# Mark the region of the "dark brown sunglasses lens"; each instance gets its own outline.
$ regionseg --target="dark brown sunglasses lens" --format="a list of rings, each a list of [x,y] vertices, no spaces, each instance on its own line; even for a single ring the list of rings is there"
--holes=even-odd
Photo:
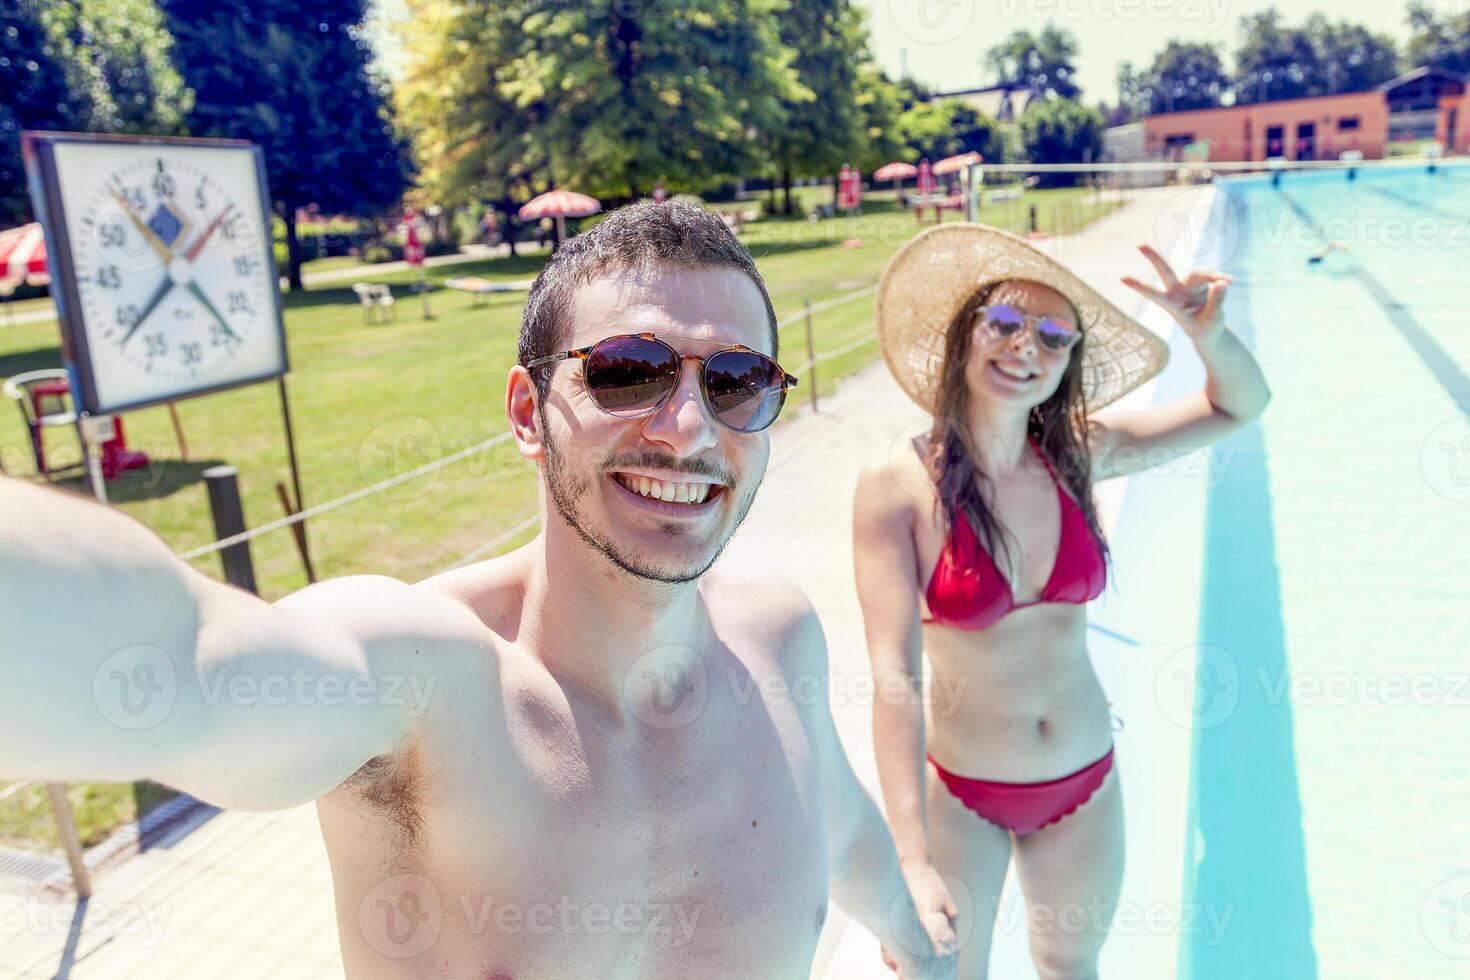
[[[611,338],[598,344],[589,353],[586,365],[586,377],[591,394],[601,409],[613,415],[634,416],[654,408],[673,389],[677,380],[679,361],[669,348],[659,342],[637,337]]]
[[[783,372],[773,360],[757,353],[740,351],[723,351],[710,358],[706,365],[705,382],[713,412],[722,423],[740,431],[753,432],[769,426],[778,415],[784,401]]]

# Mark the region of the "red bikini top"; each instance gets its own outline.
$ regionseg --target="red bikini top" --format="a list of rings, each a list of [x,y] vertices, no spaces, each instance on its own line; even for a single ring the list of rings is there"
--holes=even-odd
[[[1044,462],[1057,489],[1061,514],[1060,541],[1051,574],[1038,600],[1016,603],[1010,583],[999,570],[990,555],[982,548],[965,512],[959,510],[926,589],[926,599],[932,615],[922,621],[968,630],[984,630],[1013,610],[1043,603],[1085,603],[1101,594],[1106,582],[1106,566],[1101,549],[1080,507],[1065,493],[1050,463],[1029,436],[1027,441]]]

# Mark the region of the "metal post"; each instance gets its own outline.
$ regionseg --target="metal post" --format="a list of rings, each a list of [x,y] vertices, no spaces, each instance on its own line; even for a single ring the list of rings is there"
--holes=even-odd
[[[1032,234],[1038,232],[1037,207],[1034,203],[1029,206],[1029,229]]]
[[[813,411],[818,411],[817,379],[813,332],[812,305],[809,298],[804,301],[805,311],[804,315],[806,344],[809,364],[807,383]]]
[[[238,469],[232,465],[220,465],[206,470],[202,473],[208,492],[215,531],[218,540],[241,533],[246,529],[237,481]],[[253,593],[257,591],[248,541],[228,546],[220,551],[224,575],[228,582]]]
[[[290,411],[285,382],[285,376],[278,376],[278,387],[292,480],[293,491],[295,496],[294,507],[297,512],[305,509],[302,493]],[[300,530],[297,536],[301,548],[306,552],[308,548],[306,533],[306,526],[303,520],[296,525]],[[308,555],[307,563],[310,564]]]
[[[66,796],[64,783],[47,781],[46,785],[49,801],[58,830],[58,834],[65,851],[78,897],[84,899],[91,896],[92,888],[72,810]]]

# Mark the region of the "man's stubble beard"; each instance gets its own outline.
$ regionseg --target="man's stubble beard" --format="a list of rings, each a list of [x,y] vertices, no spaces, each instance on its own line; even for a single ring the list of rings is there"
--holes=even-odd
[[[628,554],[583,519],[578,511],[577,504],[590,488],[591,482],[570,472],[563,454],[553,438],[543,406],[538,402],[536,408],[546,451],[546,485],[554,506],[563,520],[584,542],[618,568],[636,577],[671,584],[680,584],[697,580],[718,560],[736,529],[741,525],[753,503],[759,484],[754,485],[740,502],[728,534],[721,540],[708,561],[696,570],[673,571],[655,567],[638,556]],[[671,537],[681,536],[682,528],[664,530]]]

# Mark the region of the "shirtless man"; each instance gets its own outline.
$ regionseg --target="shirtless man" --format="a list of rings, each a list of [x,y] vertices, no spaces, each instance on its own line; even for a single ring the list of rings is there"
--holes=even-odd
[[[883,819],[845,760],[826,702],[826,645],[815,613],[797,586],[767,571],[709,570],[750,506],[769,459],[768,434],[752,429],[779,408],[784,374],[752,400],[734,384],[764,360],[717,361],[701,384],[702,360],[733,344],[776,355],[775,314],[749,255],[712,214],[669,203],[629,207],[568,244],[549,262],[528,297],[505,403],[516,447],[539,468],[543,533],[515,552],[411,585],[383,576],[352,576],[315,584],[272,604],[197,573],[142,524],[79,496],[0,477],[0,774],[74,781],[155,779],[223,807],[271,811],[315,800],[332,868],[344,965],[349,977],[548,978],[807,977],[829,895],[880,939],[906,977],[954,976],[953,934],[943,914],[917,915]],[[610,336],[651,332],[676,351],[661,403],[656,378],[630,388],[625,361],[657,348],[603,348],[593,366],[573,352]]]

